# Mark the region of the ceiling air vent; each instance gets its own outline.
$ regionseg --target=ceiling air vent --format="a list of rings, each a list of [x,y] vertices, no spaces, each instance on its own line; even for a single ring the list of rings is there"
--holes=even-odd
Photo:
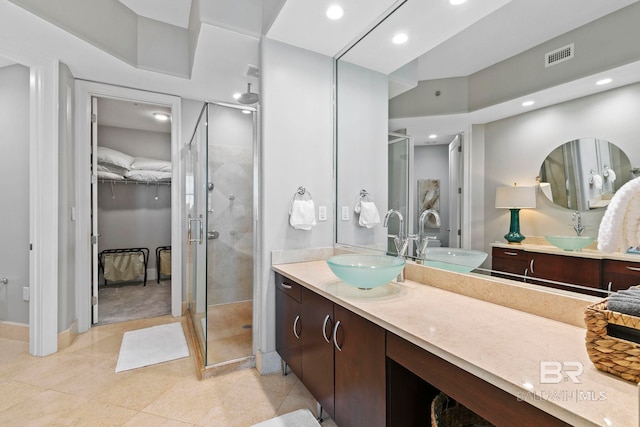
[[[547,53],[545,55],[545,67],[549,67],[573,58],[574,56],[574,43],[570,43],[572,44],[566,46]]]
[[[258,67],[254,65],[248,64],[246,69],[245,74],[248,78],[249,77],[259,78],[259,69]]]

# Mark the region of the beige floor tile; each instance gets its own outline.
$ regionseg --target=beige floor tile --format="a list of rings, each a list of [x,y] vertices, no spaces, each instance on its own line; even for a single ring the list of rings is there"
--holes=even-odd
[[[295,376],[290,374],[283,377],[280,373],[274,373],[266,375],[260,375],[254,368],[248,371],[238,380],[238,384],[246,387],[259,388],[285,394],[289,393],[298,380]]]
[[[109,336],[101,339],[81,348],[74,352],[77,354],[84,354],[110,360],[117,361],[122,341],[123,333],[113,333]]]
[[[282,404],[286,397],[286,393],[284,393],[236,384],[225,397],[222,405],[217,404],[200,420],[199,424],[205,426],[247,427],[275,416],[277,410]]]
[[[308,409],[317,417],[317,405],[316,400],[312,397],[303,396],[301,395],[289,394],[285,399],[277,410],[276,415],[281,415],[289,413],[299,409]]]
[[[94,365],[92,369],[79,373],[56,385],[50,388],[55,390],[91,399],[97,396],[115,386],[119,379],[115,374],[115,362],[104,359],[99,359],[103,366]]]
[[[252,335],[250,330],[241,334],[227,337],[217,340],[211,340],[207,341],[207,356],[208,364],[211,365],[250,356],[252,353]]]
[[[103,331],[96,328],[92,328],[88,331],[83,333],[76,336],[71,344],[60,352],[62,354],[75,352],[85,348],[104,339],[112,337],[114,334],[111,332]]]
[[[295,383],[291,389],[289,393],[291,395],[296,395],[305,397],[309,398],[313,398],[313,397],[309,391],[299,379],[297,379]],[[294,375],[292,374],[287,374],[290,375]]]
[[[67,380],[73,376],[91,371],[93,367],[100,359],[73,354],[63,356],[55,354],[50,356],[33,358],[27,369],[15,372],[11,378],[19,382],[35,385],[47,388],[52,387]]]
[[[196,425],[187,423],[158,416],[150,414],[139,412],[135,416],[125,423],[124,422],[123,427],[192,427]]]
[[[43,388],[27,384],[20,383],[12,380],[0,380],[0,411],[7,409],[21,402],[34,396],[43,391]]]
[[[74,409],[52,421],[51,426],[86,426],[97,427],[120,426],[136,415],[137,411],[103,403],[94,401],[88,401]]]
[[[192,380],[182,381],[176,384],[169,390],[160,397],[143,409],[143,412],[189,423],[196,424],[214,407],[220,405],[234,385],[227,381],[216,378],[210,378],[201,382],[196,379]]]
[[[160,375],[143,372],[128,371],[118,374],[114,374],[117,379],[116,383],[101,393],[94,396],[94,400],[135,410],[141,410],[161,396],[175,385],[179,379]]]
[[[0,338],[0,360],[6,358],[12,357],[22,353],[28,353],[29,343],[15,340],[4,339]]]
[[[46,426],[52,425],[53,421],[63,415],[75,409],[87,401],[83,398],[66,394],[51,390],[45,390],[5,410],[0,412],[0,425],[5,426],[27,426],[31,427]]]

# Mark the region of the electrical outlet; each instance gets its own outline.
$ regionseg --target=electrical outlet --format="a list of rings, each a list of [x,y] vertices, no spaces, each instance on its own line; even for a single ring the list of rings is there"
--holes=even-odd
[[[343,206],[341,209],[341,219],[344,221],[348,221],[349,219],[349,207],[347,206]]]
[[[325,206],[319,206],[318,215],[319,222],[320,221],[326,221],[327,219],[327,207]]]
[[[23,287],[23,300],[25,301],[29,301],[30,299],[30,289],[28,286],[24,286],[26,287]]]

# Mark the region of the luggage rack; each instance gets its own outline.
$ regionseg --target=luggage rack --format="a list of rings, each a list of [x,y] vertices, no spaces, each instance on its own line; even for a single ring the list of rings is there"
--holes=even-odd
[[[161,269],[161,253],[164,252],[171,252],[171,246],[161,246],[156,248],[156,265],[157,279],[157,283],[160,283]],[[170,273],[167,277],[171,277]],[[169,266],[170,270],[171,266]]]
[[[124,254],[129,253],[131,254],[140,253],[143,255],[144,263],[144,286],[146,286],[147,278],[147,267],[149,255],[149,248],[123,248],[121,249],[109,249],[101,251],[98,256],[99,268],[102,269],[104,276],[104,259],[106,255],[117,254]],[[107,286],[107,280],[108,279],[104,278],[104,285]]]

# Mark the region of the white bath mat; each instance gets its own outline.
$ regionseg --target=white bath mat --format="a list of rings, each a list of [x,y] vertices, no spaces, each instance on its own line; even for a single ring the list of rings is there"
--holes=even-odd
[[[293,412],[267,420],[257,424],[251,427],[320,427],[320,424],[308,409],[300,409]]]
[[[181,323],[177,322],[127,332],[124,334],[116,367],[115,372],[120,372],[190,356],[189,355],[188,347]]]

